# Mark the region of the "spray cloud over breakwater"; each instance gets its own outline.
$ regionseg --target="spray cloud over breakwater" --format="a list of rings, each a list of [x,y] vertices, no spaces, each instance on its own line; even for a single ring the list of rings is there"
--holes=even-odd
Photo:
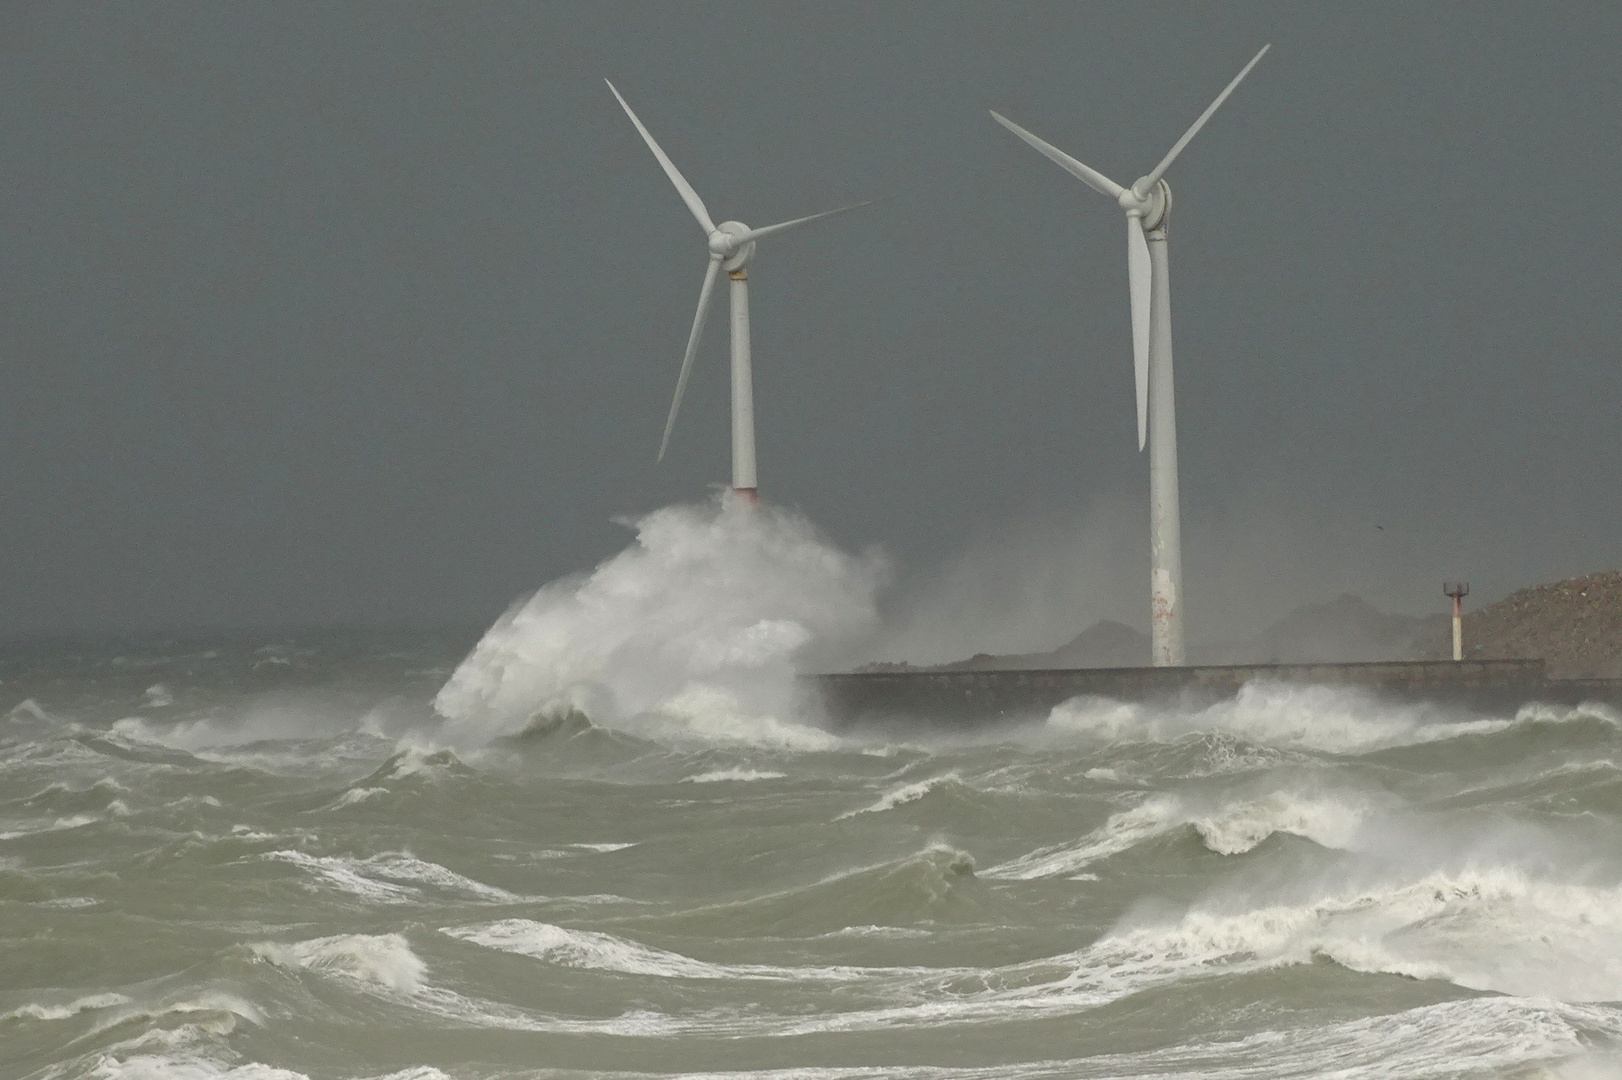
[[[831,546],[797,513],[724,495],[708,504],[668,506],[637,521],[635,544],[584,575],[551,583],[503,615],[434,699],[449,739],[473,742],[518,733],[538,719],[579,711],[597,724],[647,733],[811,745],[825,744],[827,738],[803,725],[794,682],[795,664],[823,647],[870,632],[876,622],[876,596],[886,570],[879,556],[852,557]]]

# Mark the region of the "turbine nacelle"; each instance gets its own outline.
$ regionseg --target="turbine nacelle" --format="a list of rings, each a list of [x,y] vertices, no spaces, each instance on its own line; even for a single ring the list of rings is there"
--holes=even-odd
[[[1164,227],[1171,209],[1172,202],[1168,183],[1163,178],[1146,184],[1147,195],[1138,195],[1137,184],[1123,189],[1117,198],[1118,205],[1129,215],[1139,217],[1143,230],[1152,231]],[[1139,183],[1149,179],[1145,177]]]
[[[713,257],[722,260],[722,268],[730,272],[735,272],[744,269],[752,259],[756,250],[756,242],[750,238],[751,230],[743,223],[731,219],[719,224],[706,240]]]

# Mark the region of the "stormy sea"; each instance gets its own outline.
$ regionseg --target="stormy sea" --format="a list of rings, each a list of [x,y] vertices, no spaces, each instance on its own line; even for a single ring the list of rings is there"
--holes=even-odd
[[[1622,1075],[1622,725],[1602,706],[1480,714],[1385,702],[1349,691],[1256,684],[1221,706],[1182,709],[1089,699],[969,735],[831,725],[796,673],[847,660],[877,632],[886,569],[876,557],[844,554],[791,513],[719,502],[663,509],[637,522],[634,542],[594,570],[541,587],[483,633],[253,632],[31,640],[0,647],[0,1077],[254,1078],[741,1077],[1586,1077]]]

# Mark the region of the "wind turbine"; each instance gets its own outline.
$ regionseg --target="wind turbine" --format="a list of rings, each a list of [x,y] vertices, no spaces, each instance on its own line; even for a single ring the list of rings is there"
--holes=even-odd
[[[1151,656],[1155,666],[1181,666],[1186,660],[1182,613],[1180,526],[1175,410],[1166,223],[1172,208],[1171,191],[1163,176],[1177,157],[1271,46],[1265,45],[1196,120],[1153,170],[1128,186],[1122,186],[997,113],[990,114],[998,122],[1093,189],[1115,201],[1125,211],[1139,447],[1149,444],[1151,523]]]
[[[864,202],[755,229],[733,219],[716,225],[700,197],[672,162],[611,81],[605,80],[705,233],[710,257],[657,459],[662,462],[668,446],[706,319],[715,281],[721,269],[728,271],[730,282],[731,336],[732,491],[752,503],[758,496],[756,464],[747,274],[758,239],[870,203]]]

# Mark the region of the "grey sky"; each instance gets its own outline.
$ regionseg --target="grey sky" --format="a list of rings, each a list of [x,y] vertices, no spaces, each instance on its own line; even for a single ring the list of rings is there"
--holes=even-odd
[[[10,4],[0,19],[0,634],[105,626],[487,619],[519,593],[619,549],[626,533],[610,519],[699,494],[727,477],[725,319],[712,321],[668,460],[652,464],[706,257],[697,228],[601,81],[611,76],[716,214],[758,225],[877,195],[887,202],[764,244],[751,274],[762,494],[802,508],[844,545],[882,544],[905,569],[926,566],[1073,518],[1092,530],[1086,573],[1131,583],[1144,576],[1146,462],[1135,446],[1120,212],[989,121],[991,106],[1120,181],[1143,173],[1263,42],[1275,48],[1176,164],[1171,248],[1189,612],[1195,635],[1244,596],[1279,604],[1355,590],[1394,607],[1426,608],[1444,575],[1473,577],[1483,601],[1526,582],[1617,565],[1622,522],[1622,367],[1617,363],[1622,10],[1609,5],[535,4]]]

